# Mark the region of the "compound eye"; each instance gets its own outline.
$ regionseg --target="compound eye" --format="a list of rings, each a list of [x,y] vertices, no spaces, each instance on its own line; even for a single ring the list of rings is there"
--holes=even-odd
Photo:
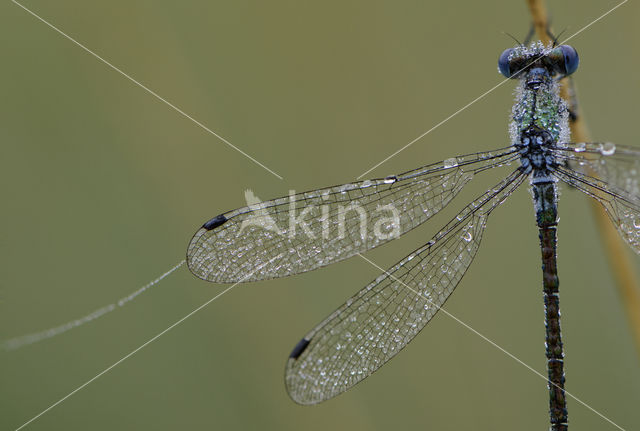
[[[568,45],[561,45],[557,48],[560,48],[563,54],[564,58],[564,72],[566,76],[570,75],[576,71],[578,67],[579,63],[579,57],[577,51],[572,47]]]
[[[512,72],[510,69],[509,57],[513,51],[513,48],[509,48],[505,50],[500,56],[498,62],[498,69],[500,73],[504,76],[508,78],[512,78]]]

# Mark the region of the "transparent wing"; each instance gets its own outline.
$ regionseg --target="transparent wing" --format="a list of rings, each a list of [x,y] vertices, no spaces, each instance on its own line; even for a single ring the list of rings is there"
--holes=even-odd
[[[474,257],[479,246],[488,216],[493,209],[501,203],[521,184],[526,176],[517,170],[499,184],[468,205],[426,245],[416,250],[365,287],[304,337],[293,350],[287,363],[285,373],[285,381],[288,392],[292,399],[301,404],[314,404],[336,396],[370,375],[405,347],[436,313],[458,284]]]
[[[315,190],[254,204],[214,217],[196,232],[188,247],[187,254],[188,267],[194,275],[208,281],[224,283],[258,280],[281,277],[312,270],[342,260],[391,240],[418,226],[443,208],[477,172],[505,164],[516,158],[513,148],[493,152],[473,154],[450,159],[398,175]]]
[[[610,162],[607,158],[605,163],[601,163],[600,172],[594,169],[589,172],[596,171],[597,176],[602,176],[602,180],[594,176],[561,166],[553,169],[555,175],[564,182],[578,189],[592,197],[602,204],[607,214],[619,233],[632,248],[635,252],[640,254],[640,196],[637,189],[637,180],[632,178],[638,174],[629,171],[629,180],[624,178],[623,172],[614,167],[619,165]],[[588,167],[591,161],[583,163],[582,168]],[[614,171],[616,175],[612,176]]]
[[[557,157],[568,161],[568,165],[572,170],[588,176],[595,177],[612,187],[625,192],[631,196],[640,197],[640,150],[631,147],[616,145],[612,143],[568,143],[552,151]]]

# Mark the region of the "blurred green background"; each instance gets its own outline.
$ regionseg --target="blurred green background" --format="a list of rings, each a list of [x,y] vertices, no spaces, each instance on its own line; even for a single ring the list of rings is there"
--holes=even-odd
[[[131,1],[87,2],[77,1],[25,1],[25,5],[285,178],[280,181],[9,1],[0,4],[2,53],[0,119],[2,210],[0,301],[0,340],[62,324],[127,295],[179,262],[195,229],[214,215],[243,205],[247,187],[263,199],[350,181],[502,80],[495,67],[500,52],[514,43],[503,31],[524,39],[531,22],[524,2],[256,1],[210,2]],[[194,429],[323,430],[327,429],[540,430],[548,427],[546,382],[444,314],[439,314],[410,346],[380,371],[350,391],[317,407],[299,407],[288,398],[283,385],[284,361],[299,338],[379,272],[358,258],[318,271],[285,279],[240,285],[29,425],[31,430]],[[559,262],[568,390],[627,430],[640,428],[640,365],[585,196],[564,188],[560,205]],[[0,356],[0,429],[16,428],[221,291],[225,286],[204,283],[182,268],[134,302],[72,332]],[[529,192],[524,187],[492,215],[476,260],[445,308],[544,375],[544,335],[539,248]],[[594,139],[634,145],[637,140],[640,5],[631,1],[572,40],[582,59],[575,77],[581,105]],[[506,83],[371,173],[376,178],[456,155],[506,146],[513,83]],[[507,171],[478,177],[449,209],[410,235],[366,255],[385,268],[430,238],[462,205]],[[572,34],[615,5],[615,1],[550,1],[554,27]],[[607,430],[615,428],[573,399],[568,399],[571,429]]]

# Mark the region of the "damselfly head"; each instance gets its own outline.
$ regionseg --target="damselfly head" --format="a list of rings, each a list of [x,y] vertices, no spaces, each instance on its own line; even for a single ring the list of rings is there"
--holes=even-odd
[[[517,78],[522,77],[524,73],[534,68],[541,68],[547,71],[550,76],[558,77],[562,77],[570,75],[576,71],[579,64],[579,57],[576,50],[572,47],[568,45],[561,45],[549,48],[543,46],[539,41],[528,47],[522,46],[506,49],[500,56],[498,62],[498,69],[501,74],[508,78]]]

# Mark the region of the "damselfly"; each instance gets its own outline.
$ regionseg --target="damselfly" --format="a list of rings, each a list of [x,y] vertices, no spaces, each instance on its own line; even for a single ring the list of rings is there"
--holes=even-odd
[[[302,404],[313,404],[332,398],[369,376],[406,346],[438,311],[459,283],[476,254],[490,213],[529,178],[542,251],[546,336],[552,429],[566,429],[567,423],[556,260],[557,192],[558,179],[601,202],[620,234],[636,252],[640,252],[640,151],[607,143],[571,143],[568,124],[571,111],[559,95],[559,80],[571,74],[578,68],[578,53],[569,45],[545,46],[538,42],[505,50],[498,60],[499,71],[508,78],[519,79],[510,127],[511,146],[493,151],[459,156],[396,175],[305,192],[254,204],[219,215],[206,222],[196,233],[187,248],[188,268],[199,278],[216,283],[236,283],[283,277],[320,268],[377,247],[417,227],[445,207],[474,176],[484,171],[516,163],[516,169],[469,204],[430,240],[368,284],[302,338],[289,355],[285,373],[286,389],[293,400]]]

